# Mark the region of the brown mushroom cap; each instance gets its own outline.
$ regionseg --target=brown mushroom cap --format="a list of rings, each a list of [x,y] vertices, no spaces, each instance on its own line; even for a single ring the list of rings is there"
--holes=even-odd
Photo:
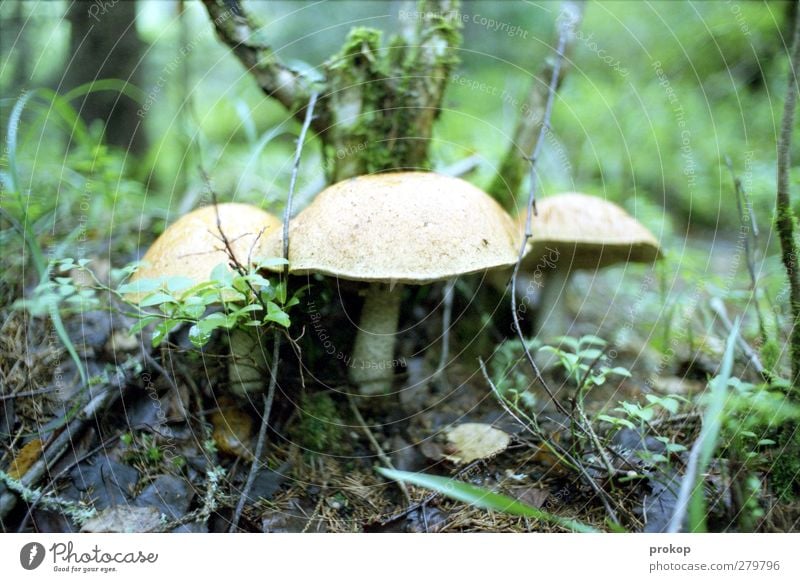
[[[558,264],[571,269],[600,268],[623,262],[653,262],[661,257],[660,245],[650,231],[617,205],[598,197],[577,193],[565,193],[543,199],[537,204],[538,216],[532,217],[532,236],[529,240],[529,251],[525,259],[525,268],[533,268],[553,250],[558,251]],[[524,230],[526,215],[524,211],[517,218],[517,226],[521,234]]]
[[[228,262],[228,256],[220,236],[217,221],[217,209],[222,230],[230,243],[234,255],[241,264],[246,265],[249,259],[259,258],[257,240],[274,230],[280,230],[281,222],[269,213],[251,205],[239,203],[224,203],[200,208],[181,217],[161,234],[144,255],[142,267],[132,277],[131,282],[147,279],[156,279],[166,277],[185,277],[199,283],[209,280],[212,271],[218,264]],[[135,293],[128,296],[133,301],[140,301],[146,293]]]
[[[462,180],[426,172],[398,172],[352,178],[332,185],[320,193],[311,204],[291,222],[289,255],[290,271],[294,274],[317,273],[358,281],[422,284],[516,263],[519,241],[512,220],[499,204],[478,188]],[[280,255],[281,233],[273,233],[265,242],[261,255]]]

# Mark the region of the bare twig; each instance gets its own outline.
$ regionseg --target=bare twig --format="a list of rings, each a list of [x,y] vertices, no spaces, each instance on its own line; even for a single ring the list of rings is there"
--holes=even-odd
[[[725,162],[731,175],[737,200],[737,207],[740,219],[740,226],[742,230],[746,264],[751,282],[752,298],[759,325],[759,332],[762,342],[766,342],[768,338],[766,331],[764,320],[759,301],[759,291],[755,263],[756,259],[755,254],[758,241],[759,230],[755,214],[750,203],[749,198],[740,178],[736,175],[731,157],[725,155]]]
[[[272,405],[277,384],[277,371],[279,364],[279,352],[281,335],[276,328],[273,333],[273,356],[270,368],[270,381],[267,394],[264,399],[262,417],[253,460],[247,479],[236,507],[229,531],[235,533],[242,513],[258,471],[260,467]],[[317,93],[312,93],[309,103],[305,110],[306,114],[301,130],[297,140],[292,173],[284,216],[283,231],[283,258],[288,261],[289,243],[289,221],[291,214],[291,205],[296,185],[296,180],[306,135],[311,124],[317,99]],[[288,287],[288,263],[284,268],[284,282]]]
[[[359,410],[352,396],[348,394],[347,396],[349,405],[356,419],[365,435],[366,435],[376,454],[385,467],[391,470],[396,470],[391,461],[375,438],[372,432],[369,428]],[[397,480],[395,482],[401,491],[408,504],[412,502],[408,489],[404,482]]]
[[[790,335],[790,353],[792,369],[791,381],[796,395],[800,392],[800,276],[797,266],[797,247],[795,243],[794,222],[795,218],[791,205],[790,187],[791,147],[796,104],[798,95],[798,82],[797,73],[800,68],[800,11],[797,11],[794,27],[793,41],[789,57],[788,83],[780,134],[778,142],[776,212],[776,227],[781,245],[782,259],[788,278],[791,310],[793,322]]]
[[[766,371],[757,354],[744,339],[737,328],[736,333],[736,343],[748,359],[757,373],[766,381],[770,382],[770,374]],[[734,332],[734,326],[729,317],[724,304],[718,297],[713,297],[709,303],[711,310],[715,313],[722,323],[727,333],[730,334]]]
[[[556,407],[563,414],[569,417],[569,413],[556,397],[544,379],[528,348],[520,325],[517,304],[516,283],[521,265],[529,240],[532,235],[531,228],[532,213],[536,211],[535,205],[537,186],[537,179],[535,166],[544,142],[544,136],[550,128],[550,119],[557,86],[560,76],[561,64],[564,57],[563,52],[566,46],[568,38],[574,36],[574,31],[579,22],[582,9],[581,5],[568,2],[565,6],[565,18],[560,21],[559,26],[558,45],[547,95],[546,103],[538,137],[533,152],[529,159],[530,164],[531,180],[528,202],[525,232],[521,242],[518,258],[514,268],[511,280],[511,304],[513,321],[516,332],[522,344],[525,356],[533,372],[536,379],[542,386]]]
[[[289,223],[291,218],[293,198],[294,192],[296,185],[302,149],[308,129],[312,121],[318,97],[317,92],[311,94],[306,111],[306,115],[297,141],[288,194],[283,217],[283,258],[288,262],[289,252]],[[288,282],[289,267],[287,262],[284,266],[284,279]]]
[[[576,36],[575,32],[581,21],[584,7],[582,2],[567,1],[562,4],[562,10],[558,22],[561,28],[559,32],[559,50],[555,59],[548,59],[538,75],[539,79],[551,79],[550,85],[546,86],[538,80],[534,80],[533,85],[522,108],[512,141],[502,161],[500,169],[488,191],[507,206],[510,206],[520,189],[525,175],[526,154],[534,150],[547,134],[541,130],[549,120],[549,116],[547,102],[551,93],[558,90],[565,77],[567,69],[565,56],[570,53]]]

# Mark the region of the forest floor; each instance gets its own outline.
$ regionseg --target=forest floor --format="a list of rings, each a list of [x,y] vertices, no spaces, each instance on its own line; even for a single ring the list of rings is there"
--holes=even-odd
[[[609,479],[599,458],[588,453],[579,460],[583,474],[544,443],[541,436],[569,449],[577,437],[571,421],[539,385],[517,351],[504,375],[522,378],[536,430],[510,416],[481,372],[477,356],[495,355],[511,344],[507,296],[456,293],[450,364],[443,375],[435,377],[439,348],[441,317],[424,315],[440,311],[442,286],[412,292],[407,303],[408,318],[426,322],[411,326],[398,343],[402,364],[392,395],[363,398],[348,387],[344,367],[320,348],[309,321],[298,320],[296,329],[306,329],[294,347],[284,342],[263,467],[248,490],[238,529],[265,532],[478,532],[564,531],[559,525],[457,502],[429,489],[388,481],[375,471],[378,466],[452,477],[601,530],[610,530],[609,505],[627,531],[663,531],[673,513],[689,449],[699,430],[701,415],[690,403],[677,414],[656,413],[646,427],[623,428],[606,435],[617,475]],[[17,483],[27,484],[28,503],[14,503],[0,521],[4,531],[228,531],[245,486],[260,422],[261,398],[256,394],[247,402],[225,395],[226,359],[219,341],[198,352],[179,329],[152,354],[141,339],[127,335],[131,321],[111,311],[88,312],[66,319],[66,328],[91,376],[88,390],[77,390],[77,372],[47,318],[31,318],[23,311],[4,308],[0,337],[0,435],[3,444],[0,466]],[[649,395],[691,403],[720,367],[725,335],[686,339],[668,361],[646,342],[657,330],[640,329],[614,345],[613,365],[630,370],[630,377],[615,378],[587,392],[582,411],[593,418],[625,403],[647,407]],[[627,313],[609,313],[607,299],[618,277],[575,278],[569,307],[582,310],[572,334],[607,335],[626,326]],[[449,429],[467,423],[487,424],[509,435],[508,446],[483,458],[464,461],[449,440]],[[349,308],[358,308],[357,293],[319,278],[305,300],[318,308],[329,330],[344,329]],[[713,473],[707,486],[715,489],[708,519],[712,530],[737,529],[732,486]],[[800,507],[779,500],[767,490],[761,502],[765,511],[756,528],[766,531],[789,531],[796,528]],[[538,357],[547,383],[563,406],[574,406],[575,390],[561,368]],[[719,251],[709,263],[717,273],[727,273],[730,253],[716,245]],[[80,410],[102,395],[111,395],[96,414],[83,419]],[[474,303],[481,305],[481,325],[464,313]],[[75,429],[66,446],[53,450],[58,437]],[[745,362],[735,365],[741,378],[754,375]],[[588,481],[593,480],[605,490],[605,504]],[[663,456],[664,462],[648,462],[643,454]],[[682,443],[686,448],[667,450],[664,443]],[[0,481],[0,495],[14,483]],[[466,290],[485,288],[476,280]],[[32,481],[38,461],[41,475]]]

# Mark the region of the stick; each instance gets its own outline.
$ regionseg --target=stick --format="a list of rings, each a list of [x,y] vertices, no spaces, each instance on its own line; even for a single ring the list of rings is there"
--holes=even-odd
[[[557,52],[548,89],[547,99],[542,123],[539,134],[534,150],[529,158],[531,179],[527,210],[525,233],[521,244],[517,261],[514,268],[511,280],[511,303],[514,326],[517,334],[522,344],[525,355],[536,379],[542,386],[558,410],[566,416],[570,416],[568,411],[557,399],[549,386],[544,379],[527,346],[526,341],[521,329],[517,310],[516,283],[521,265],[527,246],[528,241],[532,235],[531,228],[532,213],[536,212],[535,202],[536,198],[537,183],[535,166],[544,142],[544,137],[550,129],[550,120],[557,84],[559,79],[563,54],[568,37],[573,36],[574,30],[580,18],[581,8],[569,2],[566,6],[573,9],[563,12],[568,15],[561,24],[559,34]]]
[[[83,408],[74,420],[69,423],[58,436],[53,439],[39,460],[33,464],[19,481],[25,487],[33,487],[50,469],[70,445],[74,436],[82,432],[88,420],[92,418],[99,412],[106,409],[123,395],[129,378],[135,372],[141,363],[138,359],[133,359],[118,367],[116,377],[118,381],[118,386],[112,386],[111,381],[99,387],[92,387],[91,392],[99,391]],[[11,491],[7,491],[0,496],[0,523],[16,505],[18,497]]]
[[[268,425],[277,382],[277,371],[279,363],[280,334],[276,328],[273,333],[273,357],[270,369],[270,381],[262,413],[262,420],[258,435],[254,457],[250,470],[239,500],[237,504],[229,530],[233,534],[237,529],[240,518],[261,463],[261,458],[265,444]],[[305,138],[312,120],[315,106],[317,101],[317,93],[312,93],[306,112],[305,118],[297,141],[289,190],[283,219],[283,258],[288,261],[289,241],[289,221],[291,213],[291,206]],[[284,279],[288,287],[288,262],[284,267]]]

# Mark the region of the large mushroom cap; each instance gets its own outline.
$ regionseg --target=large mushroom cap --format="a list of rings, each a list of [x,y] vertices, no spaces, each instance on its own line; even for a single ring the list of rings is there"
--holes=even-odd
[[[289,260],[292,274],[319,273],[358,281],[421,284],[514,264],[517,258],[517,238],[513,221],[500,205],[481,190],[460,179],[424,172],[397,172],[348,179],[327,188],[291,222]],[[264,254],[278,254],[282,235],[275,233],[265,244]]]
[[[544,257],[552,255],[552,251],[557,251],[559,268],[581,269],[586,268],[600,268],[623,262],[652,262],[661,257],[660,245],[650,231],[617,205],[600,198],[579,193],[565,193],[543,199],[537,205],[538,215],[532,218],[532,236],[529,240],[529,251],[525,260],[525,266],[534,268]],[[526,216],[525,211],[516,218],[519,232],[524,232]]]
[[[234,256],[243,265],[247,265],[248,261],[259,257],[257,252],[259,239],[280,226],[281,222],[270,214],[254,206],[238,203],[222,203],[197,209],[183,216],[165,230],[150,247],[142,259],[143,265],[135,274],[131,282],[169,277],[184,277],[199,283],[209,280],[212,270],[218,265],[229,261],[225,246],[221,239],[217,221],[217,211],[222,231],[230,243]],[[144,294],[130,294],[130,300],[140,301]]]

